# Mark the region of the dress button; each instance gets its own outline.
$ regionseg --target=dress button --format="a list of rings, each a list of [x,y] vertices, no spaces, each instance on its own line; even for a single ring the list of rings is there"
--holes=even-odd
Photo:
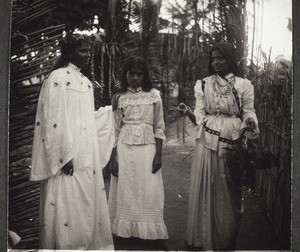
[[[64,225],[67,226],[68,226],[68,222],[65,222]]]
[[[55,205],[52,201],[51,204],[53,207]]]

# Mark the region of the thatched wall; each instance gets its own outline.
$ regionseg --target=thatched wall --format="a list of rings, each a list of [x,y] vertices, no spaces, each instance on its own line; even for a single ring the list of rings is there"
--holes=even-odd
[[[291,228],[291,100],[292,96],[291,89],[291,72],[292,74],[291,64],[283,61],[274,64],[266,64],[262,72],[256,75],[254,80],[256,100],[255,105],[260,123],[260,140],[262,149],[269,149],[276,155],[276,161],[271,169],[262,170],[258,170],[256,174],[256,190],[265,203],[264,205],[277,232],[281,249],[289,249],[290,246]]]

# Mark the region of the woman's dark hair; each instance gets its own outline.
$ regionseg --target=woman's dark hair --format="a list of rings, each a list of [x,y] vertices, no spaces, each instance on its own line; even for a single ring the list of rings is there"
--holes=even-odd
[[[127,72],[135,68],[136,68],[142,71],[143,73],[142,87],[143,91],[148,92],[152,89],[152,83],[150,77],[148,66],[146,61],[144,58],[136,56],[131,56],[126,62],[125,66],[123,70],[121,82],[121,92],[126,92],[129,85],[127,81]]]
[[[225,42],[222,42],[215,44],[212,48],[209,54],[209,61],[208,66],[210,75],[215,74],[216,72],[212,66],[212,52],[215,51],[219,51],[226,61],[228,65],[230,72],[231,72],[235,75],[240,77],[244,77],[243,76],[239,69],[236,58],[235,49],[230,43]]]
[[[55,70],[59,68],[66,67],[71,61],[70,55],[72,55],[75,51],[77,49],[83,45],[86,44],[90,44],[91,42],[90,38],[89,37],[85,35],[75,34],[67,34],[64,40],[61,41],[59,45],[60,45],[60,50],[61,54],[60,58],[53,68],[53,70]],[[88,77],[90,77],[90,69],[82,69],[81,72]]]

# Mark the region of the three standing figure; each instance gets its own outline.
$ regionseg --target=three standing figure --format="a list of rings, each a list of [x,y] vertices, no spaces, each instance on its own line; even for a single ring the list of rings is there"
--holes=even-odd
[[[110,159],[111,178],[108,207],[102,174],[107,158],[100,149],[111,145],[100,145],[94,110],[93,85],[83,73],[88,67],[90,56],[90,45],[87,40],[74,36],[62,46],[62,56],[55,69],[47,78],[42,86],[37,109],[30,180],[41,180],[40,227],[41,248],[58,249],[113,249],[111,230],[113,234],[124,238],[133,237],[152,240],[163,240],[169,238],[164,219],[164,193],[161,169],[162,142],[165,138],[162,102],[159,91],[153,88],[146,61],[139,57],[129,57],[124,69],[121,84],[121,90],[113,99],[115,131],[115,142]],[[252,83],[239,75],[234,49],[229,43],[218,43],[210,51],[209,66],[210,76],[196,82],[195,89],[196,104],[194,113],[182,103],[181,110],[188,115],[193,124],[188,128],[196,140],[191,169],[191,182],[187,228],[187,242],[189,246],[209,250],[233,248],[236,240],[242,208],[241,188],[233,182],[230,168],[226,164],[227,148],[235,144],[244,128],[258,133],[257,120],[254,108],[254,95]]]

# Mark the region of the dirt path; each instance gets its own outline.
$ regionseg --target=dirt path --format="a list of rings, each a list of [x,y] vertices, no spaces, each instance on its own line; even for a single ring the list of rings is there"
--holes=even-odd
[[[186,226],[188,206],[188,201],[190,182],[190,166],[191,158],[190,154],[193,148],[192,146],[173,146],[169,145],[164,148],[163,155],[163,160],[164,164],[162,172],[163,173],[165,193],[165,220],[169,235],[169,239],[167,243],[170,250],[186,250],[185,242]]]
[[[188,207],[188,199],[190,183],[190,170],[191,156],[190,154],[193,149],[193,144],[190,140],[183,144],[181,140],[173,140],[163,147],[163,165],[162,170],[164,182],[165,196],[165,221],[169,234],[169,238],[162,247],[161,245],[151,242],[142,243],[144,242],[134,239],[115,240],[116,249],[121,250],[166,250],[178,251],[187,250],[185,243],[186,224]],[[252,192],[248,192],[244,197],[245,211],[242,218],[242,222],[237,242],[237,250],[274,250],[278,249],[278,240],[265,212],[261,200]]]

